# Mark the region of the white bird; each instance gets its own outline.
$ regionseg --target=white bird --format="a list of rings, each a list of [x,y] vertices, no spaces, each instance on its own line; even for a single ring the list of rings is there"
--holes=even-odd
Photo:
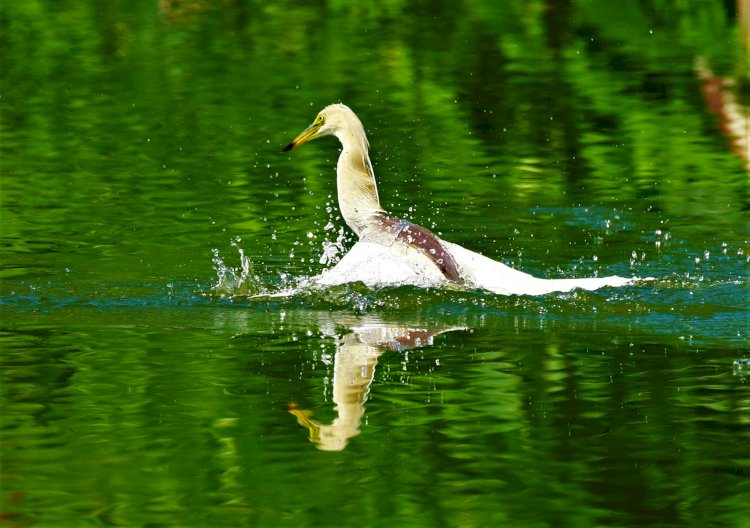
[[[380,204],[374,173],[369,157],[369,145],[362,123],[351,109],[343,104],[332,104],[320,111],[313,123],[282,150],[288,151],[316,138],[333,135],[339,139],[342,148],[337,165],[337,186],[339,207],[344,220],[360,239],[335,266],[315,278],[314,282],[325,287],[359,281],[372,288],[410,285],[422,287],[456,287],[464,289],[481,289],[503,295],[521,294],[536,295],[552,292],[565,292],[578,288],[593,290],[606,286],[623,286],[637,280],[614,276],[599,278],[564,279],[542,279],[512,268],[455,244],[443,240],[421,226],[388,215]]]

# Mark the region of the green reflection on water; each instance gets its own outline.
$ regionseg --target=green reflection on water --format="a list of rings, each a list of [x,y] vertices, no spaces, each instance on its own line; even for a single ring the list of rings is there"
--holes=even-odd
[[[148,523],[201,525],[330,523],[363,512],[368,518],[420,524],[475,524],[508,520],[522,525],[553,524],[558,517],[573,525],[614,522],[671,524],[687,517],[700,522],[731,519],[742,510],[744,445],[735,436],[747,437],[748,398],[746,384],[725,375],[716,360],[727,353],[714,347],[691,351],[675,345],[650,344],[651,338],[567,322],[519,317],[484,321],[473,316],[455,318],[468,328],[437,336],[428,348],[381,349],[367,398],[361,398],[360,432],[333,458],[307,445],[306,432],[286,411],[291,403],[314,410],[316,418],[330,423],[345,410],[334,408],[336,375],[333,362],[353,343],[345,336],[383,328],[435,328],[429,316],[402,313],[400,323],[336,312],[286,309],[284,315],[256,310],[216,307],[168,312],[169,322],[136,311],[110,311],[112,320],[78,310],[79,327],[67,331],[38,325],[4,339],[4,407],[14,412],[3,420],[5,497],[19,521],[50,526],[63,519],[131,525]]]
[[[409,3],[392,0],[371,5],[231,2],[2,2],[0,41],[1,294],[2,518],[11,525],[242,526],[368,525],[477,526],[711,525],[746,526],[750,393],[732,362],[747,355],[747,170],[727,117],[747,117],[747,52],[737,14],[725,3],[481,2]],[[326,104],[341,100],[355,108],[369,132],[383,205],[439,232],[448,239],[543,276],[634,274],[659,278],[655,284],[593,294],[499,299],[473,292],[369,291],[357,286],[279,301],[221,300],[211,296],[213,248],[230,264],[241,248],[252,260],[257,283],[273,291],[321,270],[322,241],[334,241],[343,222],[337,217],[333,169],[337,153],[334,141],[301,151],[292,160],[278,151]],[[378,363],[364,369],[368,390],[357,393],[343,450],[320,451],[289,409],[329,426],[346,410],[334,399],[335,363],[373,320],[404,332],[463,329],[436,335],[429,347],[370,347]]]

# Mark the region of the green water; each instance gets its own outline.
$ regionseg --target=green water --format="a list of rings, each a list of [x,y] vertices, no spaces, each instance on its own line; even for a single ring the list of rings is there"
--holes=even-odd
[[[747,153],[748,69],[742,31],[732,2],[511,1],[330,3],[223,1],[26,1],[0,3],[0,250],[0,479],[2,523],[13,527],[458,526],[750,526],[750,406]],[[321,140],[289,153],[279,152],[326,105],[340,100],[355,109],[368,131],[382,203],[389,211],[440,232],[444,238],[542,277],[635,275],[656,280],[624,288],[530,297],[407,288],[372,291],[360,285],[252,301],[243,294],[280,291],[322,271],[324,248],[355,241],[338,214],[335,193],[336,140]],[[243,274],[241,251],[253,265]]]

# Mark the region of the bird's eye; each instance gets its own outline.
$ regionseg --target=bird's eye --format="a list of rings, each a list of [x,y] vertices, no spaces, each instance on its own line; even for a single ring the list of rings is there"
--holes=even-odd
[[[315,124],[320,125],[322,125],[324,122],[324,118],[321,114],[316,117]]]

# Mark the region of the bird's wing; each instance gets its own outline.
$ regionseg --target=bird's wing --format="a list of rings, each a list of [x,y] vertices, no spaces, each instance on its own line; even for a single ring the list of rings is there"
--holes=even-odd
[[[508,295],[539,295],[554,292],[566,292],[578,288],[593,290],[607,286],[617,287],[633,283],[636,279],[630,279],[614,276],[598,278],[560,279],[541,279],[515,269],[458,245],[443,240],[443,245],[451,254],[458,265],[467,285],[499,294]]]

